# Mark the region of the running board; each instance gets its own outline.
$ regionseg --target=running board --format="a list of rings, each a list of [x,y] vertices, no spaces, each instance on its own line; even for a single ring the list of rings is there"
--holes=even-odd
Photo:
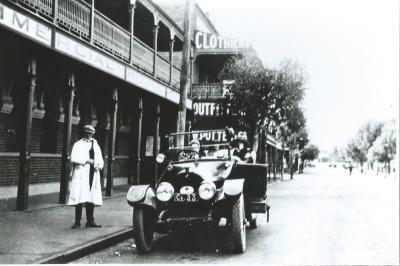
[[[250,213],[266,213],[268,209],[269,205],[268,207],[267,200],[265,199],[259,199],[255,198],[253,199],[249,199],[248,207]]]

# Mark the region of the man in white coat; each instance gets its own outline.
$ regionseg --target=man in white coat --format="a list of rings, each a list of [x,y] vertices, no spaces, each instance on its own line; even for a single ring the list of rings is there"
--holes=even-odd
[[[72,172],[72,182],[69,197],[68,205],[75,206],[75,222],[71,229],[76,229],[80,227],[80,223],[82,214],[82,207],[86,206],[86,218],[87,220],[86,227],[101,227],[101,225],[96,224],[94,220],[94,207],[101,206],[102,204],[102,195],[100,179],[100,171],[104,165],[101,150],[97,142],[93,137],[95,130],[90,124],[83,127],[84,133],[84,138],[74,143],[71,154]]]

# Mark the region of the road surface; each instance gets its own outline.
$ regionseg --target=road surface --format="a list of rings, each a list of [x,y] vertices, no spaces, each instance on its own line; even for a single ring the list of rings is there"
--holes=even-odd
[[[265,215],[259,215],[259,227],[254,230],[247,230],[247,248],[245,254],[233,254],[229,252],[222,252],[212,234],[171,235],[163,235],[155,242],[155,249],[150,255],[139,255],[136,251],[133,238],[72,262],[73,263],[106,263],[111,264],[126,263],[190,263],[251,264],[251,263],[296,265],[323,264],[336,264],[356,265],[362,264],[399,265],[399,187],[398,178],[388,178],[362,174],[355,169],[351,177],[344,168],[329,168],[325,165],[319,165],[315,168],[306,168],[303,175],[295,175],[294,179],[271,184],[268,191],[271,207],[269,224]]]

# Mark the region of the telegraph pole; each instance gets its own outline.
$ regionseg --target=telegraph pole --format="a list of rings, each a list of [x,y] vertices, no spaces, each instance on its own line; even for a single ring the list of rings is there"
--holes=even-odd
[[[186,106],[187,96],[190,86],[190,61],[191,39],[190,33],[191,25],[191,17],[193,6],[193,0],[186,0],[185,11],[184,26],[184,30],[183,51],[181,72],[180,81],[180,98],[178,114],[177,125],[177,132],[180,133],[185,131],[186,119]],[[184,135],[178,135],[177,144],[179,146],[184,146]]]

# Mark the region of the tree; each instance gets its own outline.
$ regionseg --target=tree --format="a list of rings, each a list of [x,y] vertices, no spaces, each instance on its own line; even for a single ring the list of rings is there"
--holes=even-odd
[[[363,164],[369,160],[373,162],[374,158],[371,152],[368,152],[373,145],[375,141],[382,132],[383,123],[381,122],[370,121],[365,124],[357,131],[356,135],[347,146],[347,154],[351,159],[360,163],[361,167],[363,167]]]
[[[301,157],[302,161],[308,160],[311,161],[316,159],[317,158],[320,151],[319,151],[318,147],[312,144],[308,145],[303,149],[301,153]]]
[[[352,160],[357,162],[360,163],[361,167],[363,167],[363,165],[367,160],[366,153],[365,149],[362,148],[362,144],[360,141],[359,135],[358,138],[354,138],[348,145],[346,151],[347,154]]]
[[[272,133],[276,132],[279,127],[288,129],[283,133],[290,135],[292,140],[295,141],[302,138],[297,138],[292,134],[299,133],[301,128],[305,127],[305,120],[303,112],[299,107],[299,103],[304,97],[304,87],[305,79],[302,71],[298,65],[289,60],[284,60],[278,69],[266,69],[257,57],[255,53],[249,53],[241,56],[233,58],[227,62],[219,75],[220,81],[229,80],[235,81],[227,85],[228,92],[224,105],[225,110],[229,109],[230,116],[238,120],[240,125],[248,130],[253,144],[253,149],[257,151],[260,130],[273,127]],[[306,135],[306,130],[303,130],[304,140],[303,146],[307,143],[308,139]]]
[[[254,150],[257,150],[259,130],[265,119],[265,111],[268,107],[268,94],[271,88],[271,81],[265,72],[264,66],[254,52],[252,52],[230,59],[225,65],[219,75],[220,80],[233,80],[234,82],[227,84],[228,91],[224,105],[225,110],[229,109],[229,114],[240,121],[237,122],[240,126],[246,128],[252,141]]]
[[[385,164],[390,174],[390,162],[394,159],[396,152],[396,132],[395,121],[391,120],[384,125],[381,130],[381,134],[377,137],[373,144],[371,148],[373,156],[377,161]]]

